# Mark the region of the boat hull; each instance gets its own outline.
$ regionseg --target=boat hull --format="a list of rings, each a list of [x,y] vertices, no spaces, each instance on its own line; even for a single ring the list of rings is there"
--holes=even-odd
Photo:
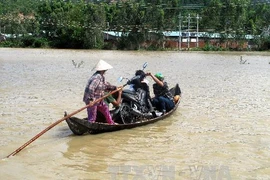
[[[129,129],[142,126],[156,122],[164,119],[168,117],[173,114],[173,113],[178,107],[180,103],[181,91],[178,85],[178,84],[173,88],[172,87],[171,91],[174,95],[174,97],[178,97],[174,108],[170,111],[165,114],[164,115],[149,119],[144,119],[134,122],[136,123],[122,124],[115,124],[111,125],[107,123],[99,122],[90,123],[87,119],[87,118],[82,119],[75,117],[71,117],[66,120],[67,123],[71,131],[76,135],[82,135],[86,133],[94,134],[108,132],[117,131],[125,129]]]

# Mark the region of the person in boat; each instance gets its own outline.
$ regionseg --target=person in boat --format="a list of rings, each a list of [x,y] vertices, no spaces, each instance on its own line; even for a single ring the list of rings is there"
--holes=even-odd
[[[122,89],[119,90],[119,91],[115,93],[110,95],[104,99],[104,101],[107,105],[109,108],[111,116],[114,122],[116,122],[117,118],[118,118],[118,114],[119,108],[121,104],[122,100]],[[104,122],[105,124],[106,120],[106,119],[103,114],[98,111],[97,112],[97,120],[98,118],[99,122]],[[105,96],[106,95],[110,92],[105,92]]]
[[[155,82],[153,85],[153,89],[155,97],[152,99],[152,103],[157,109],[158,110],[164,114],[169,111],[173,109],[175,105],[174,101],[173,96],[169,90],[169,89],[168,85],[166,81],[164,81],[164,77],[162,73],[158,73],[154,75],[151,73],[147,73],[146,75],[151,77]]]
[[[138,92],[142,101],[141,104],[146,103],[146,104],[149,108],[150,112],[153,113],[154,111],[154,110],[151,103],[151,99],[149,87],[149,83],[147,79],[146,80],[146,75],[144,71],[142,70],[138,70],[135,72],[135,76],[137,76],[140,78],[137,78],[131,81],[131,91],[132,89],[137,92]],[[140,91],[143,90],[145,91]]]
[[[117,94],[117,97],[113,96],[115,95],[110,95],[106,98],[104,100],[105,104],[106,103],[109,107],[111,103],[113,106],[114,107],[119,107],[121,103],[122,97],[121,99],[122,93],[122,89],[118,91],[119,92],[114,94]],[[108,92],[107,93],[108,95]]]
[[[141,89],[145,90],[149,95],[150,93],[148,83],[148,82],[146,78],[146,73],[145,75],[144,71],[140,70],[138,70],[135,72],[135,76],[137,76],[140,78],[137,78],[131,81],[130,84],[130,89],[134,91],[138,91],[138,89]]]
[[[105,91],[109,91],[117,89],[116,88],[116,87],[105,81],[105,79],[104,75],[106,71],[113,68],[111,65],[106,62],[102,60],[100,60],[95,67],[96,72],[90,77],[87,83],[85,88],[83,100],[86,104],[87,105],[100,98],[105,95]],[[110,114],[109,107],[103,100],[87,108],[88,116],[88,121],[91,122],[95,122],[97,117],[97,111],[101,112],[105,117],[108,124],[115,124],[115,123],[112,119],[111,115]]]

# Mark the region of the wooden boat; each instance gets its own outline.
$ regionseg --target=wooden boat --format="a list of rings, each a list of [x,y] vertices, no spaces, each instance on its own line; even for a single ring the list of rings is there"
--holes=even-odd
[[[102,122],[97,122],[99,121],[98,117],[95,123],[92,123],[88,122],[87,118],[82,119],[75,117],[71,117],[66,120],[67,123],[71,131],[76,135],[82,135],[86,133],[94,134],[108,132],[116,131],[125,129],[129,129],[137,127],[142,126],[159,121],[166,118],[172,114],[178,107],[180,103],[181,93],[180,87],[177,83],[176,86],[170,89],[170,90],[174,96],[175,103],[175,107],[172,110],[161,116],[158,116],[154,118],[148,119],[142,119],[137,121],[133,123],[125,124],[118,124],[112,125]]]

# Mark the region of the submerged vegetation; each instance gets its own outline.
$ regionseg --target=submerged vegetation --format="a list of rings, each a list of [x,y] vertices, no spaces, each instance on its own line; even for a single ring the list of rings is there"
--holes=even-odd
[[[250,35],[249,41],[255,46],[257,50],[266,50],[270,49],[270,4],[261,2],[256,4],[251,0],[232,0],[228,1],[218,0],[155,0],[137,0],[115,1],[98,0],[94,1],[72,0],[0,0],[0,33],[6,36],[6,41],[0,39],[0,46],[5,47],[69,48],[82,49],[152,49],[164,49],[163,43],[164,39],[163,34],[164,31],[171,31],[206,32],[208,36],[219,33],[219,42],[222,43],[232,39],[239,44],[243,43],[246,39],[246,35]],[[107,41],[104,35],[105,31],[121,32],[121,36],[111,41]],[[222,48],[207,43],[200,49],[205,50],[222,50]],[[147,46],[143,46],[144,43],[154,42]]]

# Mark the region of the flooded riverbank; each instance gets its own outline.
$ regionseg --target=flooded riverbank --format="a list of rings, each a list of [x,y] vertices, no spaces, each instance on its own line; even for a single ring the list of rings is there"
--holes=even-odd
[[[166,176],[176,179],[206,179],[210,177],[229,179],[270,179],[270,128],[270,105],[270,53],[238,52],[234,53],[172,52],[109,51],[75,50],[4,49],[0,50],[0,147],[1,151],[0,172],[0,177],[7,179],[122,179],[126,176],[130,179],[140,174],[147,179],[161,179]],[[113,84],[120,86],[116,79],[120,76],[131,77],[145,62],[149,63],[145,71],[154,73],[162,72],[170,86],[178,82],[183,93],[181,104],[176,112],[169,119],[146,126],[134,129],[96,135],[74,136],[64,121],[46,133],[15,156],[7,159],[5,157],[54,122],[63,117],[64,111],[72,112],[84,106],[82,99],[83,91],[87,80],[93,73],[92,69],[99,59],[105,60],[114,67],[105,74],[107,80]],[[76,63],[84,62],[78,69],[73,65],[72,60]],[[87,112],[83,111],[75,116],[85,117]],[[149,77],[150,85],[154,82]]]

